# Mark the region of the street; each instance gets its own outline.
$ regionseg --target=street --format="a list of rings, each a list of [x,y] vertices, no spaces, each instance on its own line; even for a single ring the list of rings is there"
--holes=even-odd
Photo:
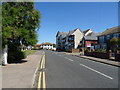
[[[85,59],[70,55],[65,54],[64,52],[60,52],[50,51],[46,50],[45,52],[46,66],[45,73],[46,71],[46,87],[49,88],[118,88],[118,68],[114,66],[109,65],[97,62],[92,61]]]

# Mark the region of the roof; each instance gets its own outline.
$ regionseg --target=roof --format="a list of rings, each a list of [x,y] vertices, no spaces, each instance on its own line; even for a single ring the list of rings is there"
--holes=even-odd
[[[48,42],[45,43],[35,45],[37,46],[35,47],[39,47],[43,45],[54,45]]]
[[[86,29],[88,30],[83,31],[83,33],[85,36],[90,33],[93,32],[92,29]]]
[[[73,31],[69,31],[68,35],[72,35],[74,33],[74,29]]]
[[[63,38],[67,36],[68,34],[68,32],[61,32],[61,34]]]
[[[47,42],[45,43],[39,44],[42,45],[54,45],[48,42]]]
[[[120,26],[116,26],[118,27],[114,27],[106,30],[97,36],[102,36],[115,33],[120,33]]]
[[[56,37],[59,35],[62,35],[64,37],[69,33],[65,32],[59,32],[58,30]]]
[[[83,31],[84,35],[85,34],[91,29],[86,29],[88,30]]]
[[[72,35],[75,31],[79,29],[82,33],[82,31],[78,28],[74,29],[73,31],[69,31],[68,35]]]
[[[93,33],[89,33],[88,35],[84,37],[86,41],[87,40],[97,40],[97,36],[100,34],[97,32],[91,32]]]
[[[36,45],[34,46],[37,47],[38,47],[42,44],[38,44]]]

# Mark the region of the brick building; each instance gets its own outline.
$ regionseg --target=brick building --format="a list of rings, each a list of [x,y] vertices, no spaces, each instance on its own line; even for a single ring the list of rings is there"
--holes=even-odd
[[[91,29],[89,29],[83,32],[84,34],[84,36],[82,42],[82,47],[85,49],[94,49],[96,44],[98,43],[97,36],[100,34],[96,32],[91,31],[93,30]]]

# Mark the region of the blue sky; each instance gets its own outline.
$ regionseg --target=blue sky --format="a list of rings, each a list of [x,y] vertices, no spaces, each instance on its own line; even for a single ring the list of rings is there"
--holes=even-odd
[[[56,41],[56,34],[58,31],[63,32],[68,32],[69,30],[73,30],[77,28],[79,28],[83,31],[89,29],[90,27],[93,31],[98,32],[100,33],[109,28],[111,28],[117,26],[118,26],[118,3],[116,2],[80,2],[44,2],[35,2],[35,8],[40,11],[41,15],[41,21],[40,26],[41,26],[39,31],[38,34],[39,35],[38,40],[39,40],[38,43],[47,42],[55,43]]]

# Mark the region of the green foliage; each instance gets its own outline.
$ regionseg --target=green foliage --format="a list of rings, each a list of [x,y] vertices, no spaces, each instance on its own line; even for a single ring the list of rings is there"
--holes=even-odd
[[[27,51],[23,51],[25,55],[26,56],[27,56],[36,52],[36,50],[25,50]]]
[[[120,51],[120,47],[119,47],[116,49]]]
[[[106,52],[106,49],[97,49],[98,52]]]
[[[25,58],[26,58],[26,57],[25,53],[20,50],[18,46],[17,48],[17,44],[9,44],[8,57],[8,63],[16,63],[22,61],[20,60]]]
[[[89,52],[90,52],[90,48],[88,48],[84,51]]]
[[[56,47],[56,44],[53,44],[53,47]]]
[[[117,38],[113,37],[110,41],[110,43],[114,51],[115,51],[119,48],[116,46],[120,45],[120,38]]]
[[[120,45],[120,37],[118,40],[118,45]]]
[[[29,45],[33,45],[32,46],[36,44],[37,42],[37,32],[39,28],[40,19],[40,15],[39,11],[35,10],[34,5],[34,3],[32,2],[3,2],[2,5],[2,33],[3,46],[10,43],[8,43],[9,41],[14,43],[23,44],[27,46]]]
[[[110,44],[113,46],[119,45],[118,44],[119,39],[114,37],[110,40]]]

